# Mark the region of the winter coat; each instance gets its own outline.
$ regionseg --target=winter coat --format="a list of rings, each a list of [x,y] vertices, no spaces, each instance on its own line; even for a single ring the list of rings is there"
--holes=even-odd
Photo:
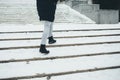
[[[53,22],[55,18],[55,14],[56,6],[58,0],[37,0],[37,9],[40,20],[43,20]]]

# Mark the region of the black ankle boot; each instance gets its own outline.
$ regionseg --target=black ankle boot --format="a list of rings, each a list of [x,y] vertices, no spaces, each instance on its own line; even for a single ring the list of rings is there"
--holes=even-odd
[[[49,39],[48,43],[51,44],[56,43],[56,40],[53,39],[53,36],[52,36],[47,39]]]
[[[44,54],[48,54],[49,52],[50,51],[46,50],[46,45],[42,45],[41,44],[40,49],[39,51]]]

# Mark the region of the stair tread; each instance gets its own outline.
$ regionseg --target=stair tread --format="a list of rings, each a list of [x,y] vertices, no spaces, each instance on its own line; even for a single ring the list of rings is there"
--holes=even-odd
[[[108,52],[112,52],[119,51],[119,46],[120,44],[104,44],[100,45],[94,45],[78,46],[64,47],[58,48],[60,47],[48,48],[51,52],[50,54],[46,56],[42,56],[39,52],[39,48],[29,49],[19,49],[13,50],[15,49],[9,50],[2,50],[0,51],[1,57],[0,55],[0,60],[4,60],[19,59],[27,59],[32,58],[39,57],[43,58],[44,57],[61,56],[74,55],[86,54],[95,53]],[[65,54],[68,53],[70,54]],[[64,51],[65,50],[67,51]]]
[[[25,76],[29,75],[34,74],[32,75],[39,73],[53,73],[67,71],[79,70],[92,68],[99,67],[104,67],[117,65],[116,66],[119,64],[119,59],[120,55],[118,53],[117,57],[116,55],[103,56],[99,56],[80,58],[70,59],[56,60],[50,61],[52,60],[44,61],[39,61],[29,62],[27,65],[25,62],[17,63],[3,64],[1,65],[0,63],[1,68],[0,73],[1,71],[0,75],[1,73],[1,78],[3,78],[7,76],[8,77],[23,76],[27,75]],[[11,75],[11,72],[15,72],[13,73]],[[32,69],[34,68],[34,70],[30,70]],[[5,72],[7,71],[7,73],[3,73]],[[49,64],[49,69],[48,67]],[[111,62],[112,60],[112,64]],[[9,68],[8,66],[9,64]],[[26,72],[27,71],[29,72]]]

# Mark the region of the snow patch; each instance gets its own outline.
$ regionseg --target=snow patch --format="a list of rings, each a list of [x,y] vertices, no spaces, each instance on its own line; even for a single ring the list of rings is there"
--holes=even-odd
[[[94,24],[96,22],[92,20],[84,15],[80,13],[68,6],[62,3],[63,4],[59,4],[57,5],[56,16],[56,22],[65,22],[78,23],[90,23]]]

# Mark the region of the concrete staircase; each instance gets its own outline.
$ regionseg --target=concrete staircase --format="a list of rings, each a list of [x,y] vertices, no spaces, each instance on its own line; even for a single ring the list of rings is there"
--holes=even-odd
[[[35,6],[36,8],[36,4],[35,0],[20,0],[22,1],[14,0],[1,0],[0,3],[0,23],[17,23],[24,24],[29,23],[27,24],[32,23],[36,23],[40,22],[38,21],[38,17],[37,12]]]
[[[78,80],[82,79],[87,80],[95,80],[99,79],[104,80],[120,80],[119,73],[120,75],[120,30],[119,25],[106,25],[84,24],[86,25],[80,24],[56,23],[54,28],[55,28],[54,32],[57,43],[52,45],[47,45],[47,47],[50,51],[50,55],[41,55],[39,52],[39,45],[41,40],[40,36],[42,35],[42,30],[40,26],[44,26],[42,25],[39,26],[35,25],[0,25],[0,29],[2,30],[0,33],[0,80]]]
[[[0,23],[11,23],[15,24],[13,23],[26,24],[38,24],[40,23],[38,17],[36,7],[36,0],[20,0],[22,1],[14,0],[0,0]],[[99,5],[97,4],[89,4],[87,0],[82,0],[80,1],[72,1],[72,3],[68,1],[68,2],[65,3],[69,5],[72,7],[72,8],[76,10],[85,15],[97,23],[101,24],[104,23],[108,23],[106,24],[111,23],[111,24],[114,23],[118,23],[118,11],[116,10],[99,10]],[[60,21],[58,20],[60,19],[56,20],[56,22],[61,22],[61,19]]]
[[[12,0],[11,2],[6,0],[5,1],[1,1],[0,4],[0,15],[1,13],[0,18],[0,23],[12,23],[27,24],[32,24],[30,23],[34,24],[38,24],[40,23],[36,8],[36,1],[34,0],[26,1],[28,0],[22,1],[20,2],[16,0]],[[56,17],[55,22],[72,22],[74,21],[67,20],[63,17],[65,17],[65,15],[61,15],[61,13],[64,13],[60,10],[57,10],[56,13]],[[82,22],[78,20],[79,23],[87,23],[83,21]]]
[[[98,4],[91,4],[93,3],[89,1],[91,0],[76,0],[72,2],[71,1],[71,6],[69,2],[68,6],[69,5],[74,9],[85,15],[94,21],[99,24],[115,24],[119,22],[119,11],[117,10],[102,10],[100,9],[100,5]]]

